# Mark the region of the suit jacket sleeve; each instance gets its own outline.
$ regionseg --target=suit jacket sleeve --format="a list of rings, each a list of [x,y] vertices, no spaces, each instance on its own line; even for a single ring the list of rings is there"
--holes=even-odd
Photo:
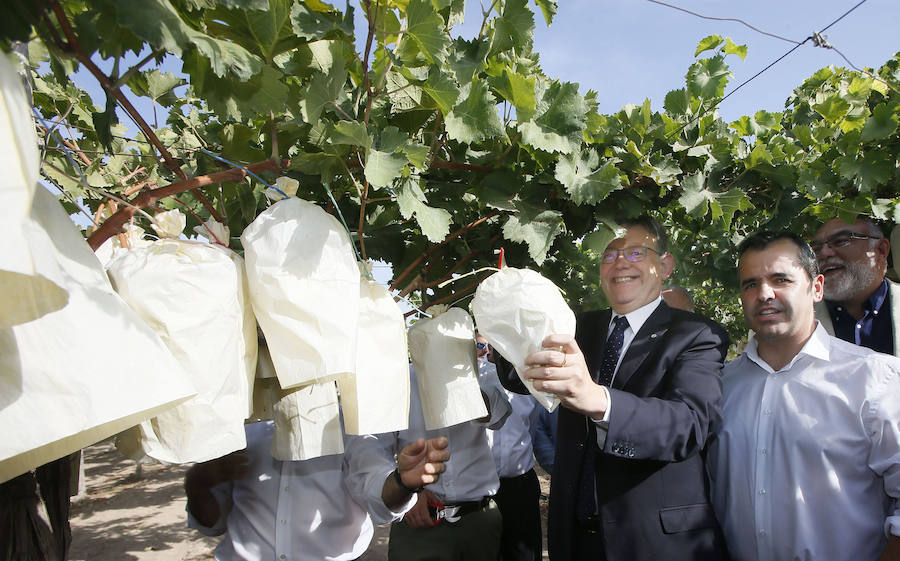
[[[692,314],[686,320],[673,322],[633,376],[620,388],[614,383],[610,390],[612,406],[604,452],[615,456],[671,462],[683,460],[701,451],[720,418],[722,389],[721,372],[728,345],[728,336],[721,327]]]
[[[508,390],[515,393],[528,395],[530,393],[519,377],[513,365],[499,354],[498,352],[494,351],[494,359],[498,377],[502,386]]]

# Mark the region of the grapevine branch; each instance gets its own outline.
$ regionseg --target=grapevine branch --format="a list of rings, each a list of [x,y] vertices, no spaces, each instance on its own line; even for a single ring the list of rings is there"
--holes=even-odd
[[[240,168],[230,169],[170,184],[164,187],[144,192],[121,208],[101,225],[87,240],[91,248],[95,251],[110,237],[120,232],[123,225],[130,220],[137,210],[154,204],[161,199],[183,192],[222,182],[236,182],[248,176],[248,172]],[[275,171],[289,165],[289,161],[276,162],[271,160],[266,160],[245,166],[247,170],[257,173],[265,171]]]
[[[51,8],[65,36],[65,43],[56,35],[57,45],[61,51],[71,54],[92,74],[109,94],[113,96],[135,123],[149,141],[159,152],[167,167],[183,181],[187,181],[188,177],[177,162],[158,138],[137,110],[119,88],[118,84],[105,74],[100,68],[96,66],[81,46],[65,13],[58,1],[52,0]],[[223,221],[222,217],[206,197],[198,189],[193,189],[192,193],[204,206],[217,221]]]
[[[390,288],[391,291],[396,290],[400,282],[405,278],[426,259],[438,250],[445,246],[454,239],[491,218],[500,214],[500,211],[496,210],[464,226],[457,231],[450,234],[439,244],[432,246],[423,253],[400,273],[392,282]]]

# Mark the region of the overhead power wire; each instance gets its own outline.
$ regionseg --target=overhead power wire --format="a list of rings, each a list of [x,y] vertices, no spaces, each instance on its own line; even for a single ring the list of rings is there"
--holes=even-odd
[[[739,23],[761,34],[768,36],[787,42],[795,44],[801,44],[797,41],[784,37],[760,29],[738,18],[718,17],[707,16],[678,6],[657,0],[647,0],[650,2],[664,6],[696,16],[703,19],[718,21],[730,21]]]

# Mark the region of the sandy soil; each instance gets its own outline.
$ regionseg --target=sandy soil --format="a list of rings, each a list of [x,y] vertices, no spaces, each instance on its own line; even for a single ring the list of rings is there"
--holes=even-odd
[[[188,528],[186,524],[185,503],[182,482],[186,466],[143,465],[140,476],[136,476],[136,464],[120,455],[109,440],[92,446],[84,450],[86,493],[74,502],[71,515],[72,543],[69,561],[208,561],[213,559],[212,551],[218,542],[218,538],[208,538]],[[370,548],[361,559],[365,561],[387,561],[388,527],[377,528]],[[548,476],[539,470],[542,487],[542,512],[546,518],[546,499],[549,486]]]

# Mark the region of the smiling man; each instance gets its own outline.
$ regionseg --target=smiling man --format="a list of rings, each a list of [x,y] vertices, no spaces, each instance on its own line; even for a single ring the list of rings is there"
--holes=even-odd
[[[810,244],[817,257],[820,269],[824,276],[824,302],[816,305],[816,315],[828,333],[850,342],[896,356],[900,351],[900,331],[896,328],[900,319],[900,286],[885,278],[890,245],[876,224],[869,219],[861,218],[850,224],[836,217],[822,225],[815,234]]]
[[[723,537],[710,504],[702,455],[715,423],[719,422],[721,390],[720,372],[729,340],[719,325],[698,315],[669,307],[661,298],[662,283],[672,274],[674,259],[668,251],[668,237],[658,221],[645,217],[621,222],[626,234],[610,243],[603,254],[600,272],[602,288],[613,309],[580,314],[575,336],[549,335],[543,342],[544,349],[527,357],[525,375],[538,389],[560,397],[554,467],[551,480],[549,523],[549,552],[552,560],[656,561],[660,559],[710,560],[727,558]],[[501,381],[512,391],[526,392],[510,363],[497,359]]]
[[[900,552],[900,515],[896,503],[900,493],[900,360],[830,337],[815,320],[813,307],[823,296],[823,281],[812,248],[795,234],[762,232],[748,238],[738,247],[740,295],[746,323],[755,333],[741,356],[724,368],[723,422],[712,441],[707,456],[714,505],[734,561],[820,560],[841,561],[867,561],[897,559]]]

